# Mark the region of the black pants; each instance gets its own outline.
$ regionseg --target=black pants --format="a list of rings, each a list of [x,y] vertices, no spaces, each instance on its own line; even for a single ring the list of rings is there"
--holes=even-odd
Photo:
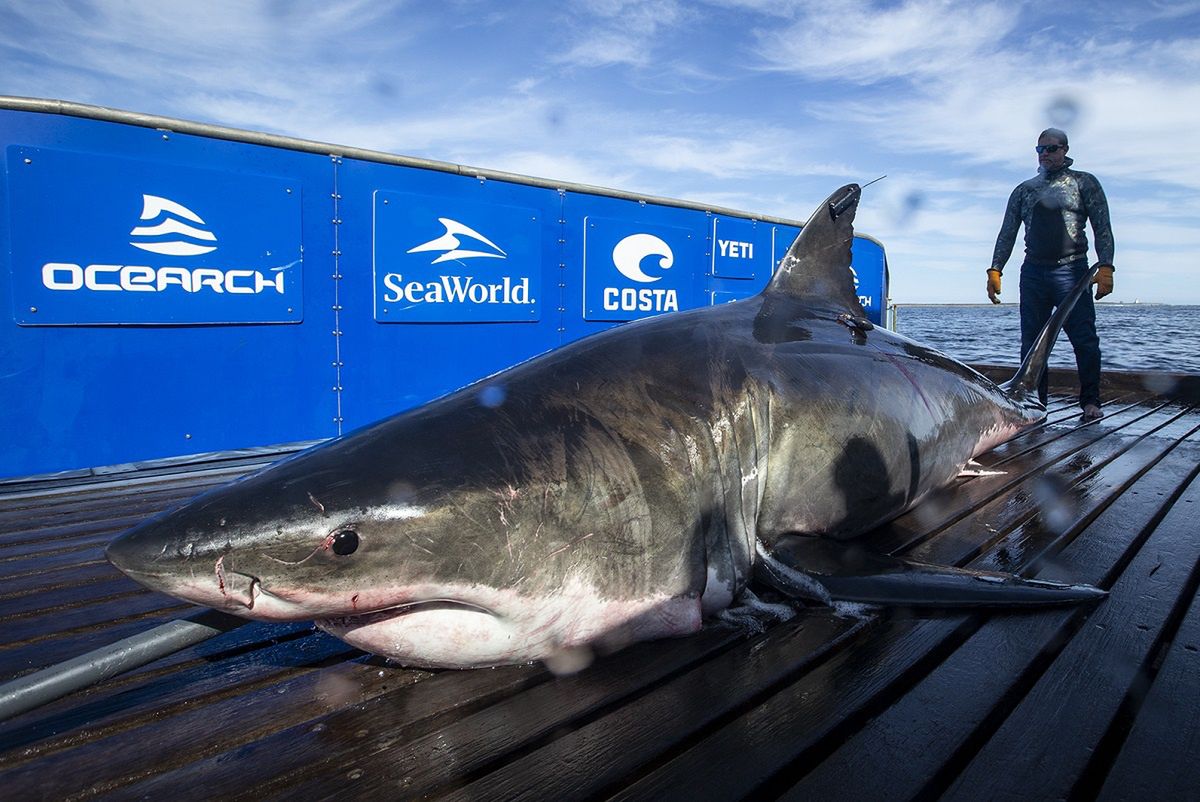
[[[1048,266],[1023,263],[1020,277],[1020,309],[1022,340],[1021,355],[1024,359],[1044,325],[1088,269],[1087,260],[1078,260],[1064,265]],[[1080,385],[1079,406],[1100,405],[1100,392],[1101,353],[1095,323],[1095,306],[1090,292],[1085,292],[1076,304],[1063,327],[1074,349]],[[1043,375],[1039,388],[1039,397],[1044,404],[1047,400],[1048,372]]]

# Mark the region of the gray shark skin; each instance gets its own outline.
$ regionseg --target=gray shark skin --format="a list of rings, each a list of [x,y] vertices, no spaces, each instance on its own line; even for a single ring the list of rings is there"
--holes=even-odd
[[[310,620],[355,646],[414,666],[473,667],[547,659],[575,649],[614,648],[632,641],[696,632],[705,617],[732,605],[754,577],[790,595],[904,604],[997,605],[1078,602],[1104,595],[1095,588],[906,563],[875,555],[848,569],[836,559],[851,538],[897,516],[954,479],[969,460],[1045,417],[1034,388],[1065,312],[1057,316],[1013,382],[1004,389],[949,357],[865,321],[849,270],[853,217],[861,190],[852,184],[833,193],[806,224],[767,289],[750,300],[641,320],[570,344],[439,399],[293,456],[132,528],[108,546],[110,561],[138,582],[180,598],[259,620]],[[502,394],[500,405],[480,403]]]

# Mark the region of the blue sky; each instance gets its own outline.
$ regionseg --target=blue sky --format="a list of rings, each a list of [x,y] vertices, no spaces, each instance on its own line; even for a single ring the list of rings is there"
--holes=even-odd
[[[1116,242],[1116,301],[1200,302],[1200,1],[999,3],[767,0],[616,0],[387,2],[383,0],[147,2],[112,0],[9,0],[0,7],[0,94],[63,99],[720,205],[803,220],[823,197],[842,183],[890,176],[865,192],[857,227],[883,241],[890,256],[893,301],[982,302],[988,264],[1007,197],[1015,184],[1036,172],[1036,134],[1051,124],[1067,129],[1076,168],[1095,173],[1109,196]],[[1020,244],[1006,273],[1005,300],[1016,302]]]

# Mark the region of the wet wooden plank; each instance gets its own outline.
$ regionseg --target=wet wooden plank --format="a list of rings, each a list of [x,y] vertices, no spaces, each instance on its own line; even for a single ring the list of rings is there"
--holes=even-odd
[[[381,672],[378,666],[337,660],[331,665],[322,660],[312,663],[282,667],[278,675],[254,678],[241,685],[237,675],[227,674],[220,690],[126,721],[126,728],[105,730],[94,734],[85,729],[72,738],[46,745],[40,750],[23,750],[4,770],[5,791],[20,799],[59,799],[82,791],[108,793],[136,781],[165,772],[191,761],[253,742],[279,730],[291,727],[343,706],[356,704],[413,681],[411,672]],[[345,650],[340,643],[332,648]]]
[[[0,724],[0,747],[30,749],[39,754],[47,754],[80,743],[79,733],[68,734],[77,729],[91,739],[135,727],[139,720],[160,717],[179,704],[193,704],[279,674],[289,667],[330,661],[334,656],[351,659],[362,655],[336,639],[326,636],[313,637],[312,626],[306,623],[284,625],[251,623],[244,626],[88,689],[70,698],[59,700]],[[0,758],[0,766],[10,762],[8,756]]]
[[[1032,560],[1056,542],[1063,530],[1072,527],[1075,534],[1079,534],[1089,521],[1085,513],[1093,516],[1185,438],[1195,433],[1196,422],[1189,417],[1175,418],[1135,439],[1111,439],[1090,445],[1014,486],[1004,500],[1004,509],[1010,520],[1004,527],[994,526],[991,539],[979,527],[991,527],[989,515],[977,514],[975,531],[965,536],[964,544],[977,543],[974,553],[982,553],[991,543],[999,546],[979,566],[995,570],[1013,571]],[[943,537],[925,543],[908,553],[911,558],[936,562],[944,561],[947,539]]]
[[[575,675],[544,680],[518,694],[424,734],[414,732],[408,721],[409,711],[389,700],[322,718],[320,730],[282,732],[234,755],[224,755],[135,790],[141,795],[176,783],[185,786],[210,775],[217,764],[229,781],[205,779],[204,793],[235,797],[277,793],[287,786],[298,785],[296,793],[308,799],[336,796],[351,789],[356,796],[421,795],[460,781],[507,754],[565,728],[578,719],[711,658],[741,638],[739,632],[726,628],[708,630],[699,636],[678,641],[637,644]],[[270,774],[256,767],[264,754],[272,755]],[[446,682],[456,682],[451,677],[465,678],[476,672],[446,672]],[[329,764],[339,766],[337,773],[326,770]]]
[[[765,636],[727,652],[639,699],[509,762],[447,796],[451,799],[547,799],[584,798],[605,794],[646,763],[667,756],[716,726],[727,732],[727,720],[756,705],[759,699],[797,677],[821,670],[826,663],[859,643],[873,641],[860,637],[874,622],[839,618],[822,609],[773,628]],[[738,771],[742,772],[755,744],[739,746]]]
[[[862,632],[852,644],[815,669],[731,720],[723,721],[695,742],[614,795],[615,799],[693,800],[698,798],[731,799],[760,795],[758,789],[790,761],[796,752],[824,740],[838,737],[838,729],[847,721],[866,714],[877,698],[895,695],[913,671],[920,672],[923,662],[952,650],[977,625],[964,615],[932,620],[888,617],[869,632]]]
[[[947,799],[974,799],[982,786],[995,798],[1024,798],[1032,787],[1051,798],[1066,798],[1079,783],[1095,747],[1105,733],[1161,631],[1185,581],[1200,557],[1200,530],[1177,519],[1187,514],[1187,507],[1175,507],[1156,530],[1160,537],[1152,538],[1113,587],[1111,597],[1096,608],[1084,625],[947,790]],[[1193,502],[1200,497],[1200,482],[1187,490]],[[1030,739],[1030,731],[1053,733],[1052,737]]]
[[[1004,480],[1001,493],[993,489],[989,502],[973,509],[971,516],[961,519],[953,526],[917,540],[916,545],[899,552],[909,559],[946,564],[961,564],[992,549],[994,556],[983,565],[1010,571],[1017,567],[1027,549],[1021,547],[1022,527],[1037,517],[1046,492],[1055,489],[1046,485],[1045,473],[1052,470],[1057,485],[1070,491],[1062,501],[1068,515],[1083,502],[1077,489],[1086,480],[1096,482],[1094,477],[1102,476],[1106,487],[1115,487],[1132,480],[1174,445],[1176,438],[1187,436],[1195,427],[1196,421],[1171,415],[1144,419],[1132,430],[1122,430],[1125,436],[1092,440],[1090,433],[1080,432],[1062,441],[1061,449],[1031,465],[1010,463],[1013,475],[1009,477],[981,477],[975,480],[986,489]],[[1146,434],[1170,431],[1173,436],[1146,441]],[[1042,531],[1053,540],[1057,533]]]
[[[1024,505],[1028,513],[1036,478],[1052,466],[1065,474],[1084,472],[1088,466],[1117,456],[1132,445],[1134,440],[1171,423],[1183,413],[1177,409],[1160,408],[1152,411],[1141,409],[1127,417],[1114,416],[1106,419],[1104,428],[1093,425],[1069,428],[1035,450],[1008,455],[988,467],[1004,472],[1000,475],[982,476],[961,480],[946,491],[934,495],[903,516],[861,537],[863,545],[874,550],[929,560],[921,555],[922,544],[953,531],[955,537],[978,545],[987,544],[992,534],[988,529],[998,517],[1009,515],[1011,507]],[[1086,460],[1075,461],[1079,454],[1087,454]]]
[[[1119,802],[1147,800],[1180,800],[1194,798],[1200,791],[1200,762],[1195,757],[1200,754],[1200,710],[1197,706],[1197,686],[1200,675],[1200,597],[1195,592],[1200,576],[1193,575],[1190,585],[1192,601],[1167,653],[1164,661],[1136,712],[1136,717],[1098,796],[1102,802]],[[1188,498],[1193,503],[1192,516],[1200,503]]]
[[[7,546],[0,551],[0,563],[5,563],[22,561],[27,563],[42,557],[49,557],[80,552],[90,552],[89,556],[102,554],[105,547],[123,528],[110,529],[106,526],[99,526],[90,531],[73,537],[43,541],[39,539],[28,540]]]
[[[117,516],[100,522],[89,516],[80,521],[59,526],[40,527],[35,529],[23,529],[11,530],[4,534],[0,534],[0,553],[11,546],[32,543],[51,544],[61,540],[68,540],[104,530],[115,534],[133,526],[145,519],[146,515],[142,513],[125,514],[121,510]]]
[[[134,595],[149,592],[123,577],[111,576],[109,572],[105,572],[105,577],[99,581],[82,584],[75,582],[53,589],[41,589],[37,592],[25,593],[0,600],[0,628],[14,620],[35,618],[46,614],[117,602]]]
[[[30,571],[17,575],[6,576],[0,583],[0,600],[5,601],[27,595],[34,595],[62,590],[68,592],[72,585],[83,586],[92,582],[108,580],[125,580],[132,582],[115,570],[107,561],[98,556],[94,559],[57,567]]]
[[[906,799],[936,795],[969,750],[995,729],[1050,657],[1056,654],[1091,611],[1066,610],[995,618],[891,706],[821,760],[795,769],[800,778],[783,797],[789,799],[853,798],[863,800]],[[1087,538],[1078,538],[1057,557],[1051,570],[1055,576],[1104,585],[1116,565],[1142,551],[1139,541],[1150,533],[1195,464],[1192,455],[1180,453],[1163,461],[1136,483],[1140,493],[1127,493],[1106,509],[1089,528]]]

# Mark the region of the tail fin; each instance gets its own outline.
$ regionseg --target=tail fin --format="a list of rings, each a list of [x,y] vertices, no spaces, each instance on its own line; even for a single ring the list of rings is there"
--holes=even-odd
[[[1065,322],[1078,300],[1087,292],[1098,269],[1098,263],[1089,269],[1059,306],[1051,318],[1042,329],[1020,367],[1012,379],[1001,385],[1001,389],[1009,396],[1019,401],[1025,402],[1032,398],[1037,400],[1037,388],[1046,369],[1050,353]]]

